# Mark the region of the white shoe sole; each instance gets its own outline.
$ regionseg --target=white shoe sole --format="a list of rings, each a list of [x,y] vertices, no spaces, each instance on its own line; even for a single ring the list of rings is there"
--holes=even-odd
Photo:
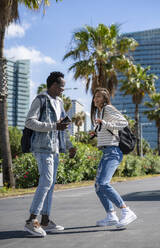
[[[126,222],[123,223],[119,223],[115,226],[118,228],[122,228],[129,224],[138,218],[137,217],[136,215],[133,215],[129,218],[128,219]]]
[[[119,224],[118,223],[118,221],[109,221],[111,222],[103,223],[98,223],[97,221],[96,226],[111,226]]]
[[[24,227],[24,230],[30,233],[35,236],[41,237],[45,237],[46,235],[46,233],[42,234],[34,232],[26,227]]]
[[[46,229],[42,227],[46,232],[55,232],[64,231],[64,227],[54,228],[50,229]]]

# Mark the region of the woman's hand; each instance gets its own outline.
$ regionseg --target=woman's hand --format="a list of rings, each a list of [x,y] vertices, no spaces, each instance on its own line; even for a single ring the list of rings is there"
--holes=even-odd
[[[90,131],[89,134],[91,137],[97,134],[96,133],[95,131],[94,131]]]
[[[95,120],[95,123],[98,124],[102,124],[102,120],[98,118],[98,119]]]

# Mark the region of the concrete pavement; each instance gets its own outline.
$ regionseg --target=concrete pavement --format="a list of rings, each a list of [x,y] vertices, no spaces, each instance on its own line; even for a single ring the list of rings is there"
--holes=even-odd
[[[95,194],[93,186],[83,188],[60,191],[56,191],[54,194],[54,202],[52,210],[52,218],[55,219],[58,224],[64,225],[65,229],[63,232],[49,234],[44,238],[36,238],[23,231],[24,222],[28,217],[28,211],[33,196],[28,196],[16,198],[4,199],[0,199],[0,248],[14,248],[18,247],[25,248],[43,248],[47,248],[51,247],[58,248],[92,248],[100,248],[104,247],[111,248],[160,248],[160,178],[160,177],[154,177],[149,179],[140,180],[117,183],[113,186],[118,190],[125,200],[127,204],[137,214],[138,219],[127,227],[125,230],[118,230],[113,227],[96,227],[95,225],[96,221],[105,217],[105,213]],[[117,209],[117,214],[120,214],[119,210]]]

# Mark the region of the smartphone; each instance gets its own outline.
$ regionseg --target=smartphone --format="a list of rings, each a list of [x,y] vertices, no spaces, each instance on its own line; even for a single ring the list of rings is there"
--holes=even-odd
[[[61,120],[61,123],[71,123],[72,122],[69,116],[66,116],[65,118]]]

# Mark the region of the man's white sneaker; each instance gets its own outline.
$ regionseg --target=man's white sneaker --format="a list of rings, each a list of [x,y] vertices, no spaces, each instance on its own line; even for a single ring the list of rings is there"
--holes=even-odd
[[[118,228],[122,228],[124,227],[132,222],[137,219],[137,217],[133,211],[129,209],[131,208],[127,207],[126,208],[122,208],[121,217],[119,223],[115,226]]]
[[[35,236],[44,237],[46,236],[46,233],[43,229],[39,223],[37,219],[33,219],[29,221],[26,221],[26,223],[24,229],[26,231],[30,233]]]
[[[96,222],[96,225],[99,226],[112,226],[118,224],[119,222],[118,218],[115,212],[110,212],[106,215],[108,216],[104,219]]]
[[[42,225],[42,227],[46,232],[53,231],[63,231],[64,229],[64,227],[59,225],[57,225],[52,221],[50,219],[47,226]]]

